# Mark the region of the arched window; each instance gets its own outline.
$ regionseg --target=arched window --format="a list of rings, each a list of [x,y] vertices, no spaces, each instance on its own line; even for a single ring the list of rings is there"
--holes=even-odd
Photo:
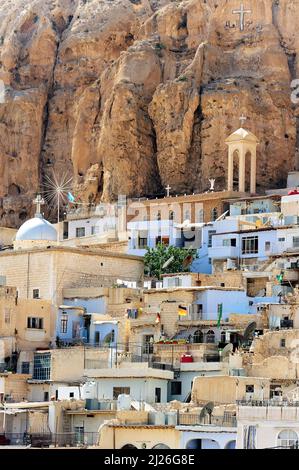
[[[201,330],[198,330],[194,332],[193,339],[193,343],[203,343],[203,334]]]
[[[160,443],[156,445],[152,448],[155,449],[170,449],[170,447],[162,443]]]
[[[160,209],[157,213],[157,220],[160,221],[161,221],[161,213]]]
[[[234,440],[230,441],[226,444],[225,449],[235,449],[236,447],[236,442],[237,441]]]
[[[169,220],[173,221],[174,219],[174,211],[170,210],[172,211],[169,211]]]
[[[131,444],[127,444],[125,445],[120,449],[137,449],[137,447]]]
[[[213,330],[209,330],[206,335],[206,342],[209,343],[214,343],[215,341],[215,334]]]
[[[184,220],[190,220],[191,217],[190,212],[189,210],[185,210],[184,215]]]
[[[292,430],[288,429],[287,429],[280,432],[277,439],[277,444],[279,447],[296,448],[298,447],[298,436],[296,432]]]
[[[198,212],[198,218],[197,222],[199,223],[203,223],[204,219],[204,213],[203,209],[200,209]]]

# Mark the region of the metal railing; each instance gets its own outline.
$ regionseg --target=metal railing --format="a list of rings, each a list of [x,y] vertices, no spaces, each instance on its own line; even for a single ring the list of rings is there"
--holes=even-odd
[[[236,400],[237,406],[242,406],[261,407],[299,407],[299,401],[279,400],[280,399],[259,400],[250,399],[250,400]]]
[[[178,424],[185,426],[202,426],[209,425],[225,427],[237,427],[237,420],[235,416],[227,417],[229,416],[208,416],[203,419],[199,414],[191,414],[188,413],[184,414],[178,414]]]
[[[48,447],[52,446],[57,447],[69,447],[92,446],[98,445],[99,437],[99,432],[79,432],[57,433],[7,433],[6,431],[5,435],[0,436],[0,449],[2,445],[15,445],[37,447]]]

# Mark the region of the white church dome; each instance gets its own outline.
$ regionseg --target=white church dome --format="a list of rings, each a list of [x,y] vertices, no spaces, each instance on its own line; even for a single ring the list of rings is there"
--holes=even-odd
[[[31,240],[50,241],[57,241],[57,232],[54,226],[46,220],[40,215],[37,216],[27,221],[21,226],[16,235],[16,241],[27,241]]]

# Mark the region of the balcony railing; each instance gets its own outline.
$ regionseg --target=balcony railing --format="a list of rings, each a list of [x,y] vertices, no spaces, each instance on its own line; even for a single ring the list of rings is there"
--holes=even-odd
[[[15,445],[37,447],[48,447],[52,446],[57,447],[69,447],[92,446],[98,445],[99,437],[99,432],[69,432],[67,433],[35,433],[31,434],[25,433],[5,433],[5,435],[0,436],[0,450],[2,445]]]
[[[237,427],[237,420],[235,416],[210,416],[212,417],[207,416],[205,419],[201,418],[199,414],[191,414],[188,413],[184,414],[178,414],[178,424],[184,426],[202,426],[209,425],[225,427]]]
[[[259,400],[249,399],[251,400],[237,400],[237,406],[242,406],[261,407],[299,407],[299,401],[279,400],[280,399]]]
[[[225,246],[221,246],[219,247],[213,247],[209,248],[208,253],[209,258],[220,259],[226,259],[230,258],[234,259],[239,257],[239,248],[237,247]]]

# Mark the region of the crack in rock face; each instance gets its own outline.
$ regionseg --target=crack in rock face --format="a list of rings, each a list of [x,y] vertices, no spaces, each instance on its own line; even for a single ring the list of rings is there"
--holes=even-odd
[[[168,185],[179,194],[206,190],[211,177],[216,179],[216,190],[223,190],[226,184],[227,156],[225,138],[240,125],[239,117],[243,113],[247,116],[246,127],[259,138],[257,165],[258,191],[284,185],[288,171],[296,169],[296,150],[299,146],[299,106],[291,101],[291,81],[299,77],[299,36],[296,28],[299,18],[299,0],[247,0],[243,14],[238,0],[113,0],[2,0],[0,7],[0,79],[5,87],[5,97],[0,103],[0,225],[18,227],[28,217],[33,215],[32,200],[36,192],[42,189],[46,178],[67,173],[73,180],[73,191],[82,202],[91,203],[115,200],[120,193],[129,196],[156,196]]]

